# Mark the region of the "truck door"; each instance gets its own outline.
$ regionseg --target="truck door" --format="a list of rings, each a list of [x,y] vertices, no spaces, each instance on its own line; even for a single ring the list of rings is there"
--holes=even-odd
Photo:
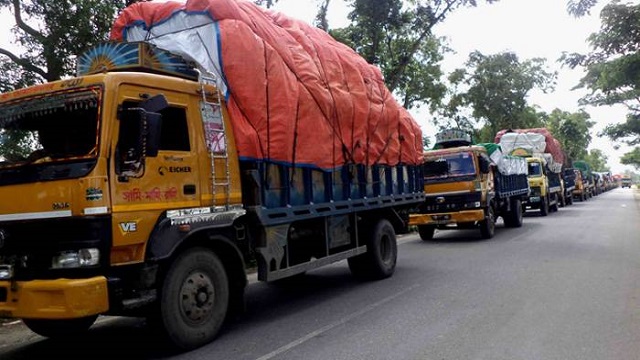
[[[200,192],[197,174],[198,162],[191,134],[194,130],[189,128],[187,119],[189,98],[186,94],[164,90],[160,92],[165,96],[169,106],[161,111],[160,142],[157,156],[145,158],[143,166],[132,174],[123,172],[122,165],[117,163],[124,155],[124,149],[118,149],[119,143],[126,135],[127,127],[123,119],[116,121],[112,146],[111,187],[113,203],[113,238],[112,263],[139,261],[144,260],[144,246],[158,219],[166,210],[200,206]],[[142,100],[139,94],[151,91],[133,87],[121,87],[118,103],[120,109],[138,107]],[[158,95],[152,92],[150,96]]]

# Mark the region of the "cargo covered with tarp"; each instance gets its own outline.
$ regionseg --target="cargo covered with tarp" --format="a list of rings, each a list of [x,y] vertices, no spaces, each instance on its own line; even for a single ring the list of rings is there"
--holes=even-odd
[[[500,145],[493,143],[481,143],[477,145],[484,147],[487,151],[489,157],[496,166],[498,170],[494,177],[496,193],[501,197],[505,198],[507,197],[524,195],[529,193],[528,170],[526,160],[522,157],[506,155],[502,152]]]
[[[507,155],[503,153],[500,145],[493,143],[480,143],[479,146],[482,146],[486,149],[489,156],[492,161],[497,167],[500,173],[504,175],[514,175],[519,174],[528,175],[528,170],[526,160],[522,157]]]
[[[499,131],[495,137],[495,142],[499,144],[506,154],[520,155],[541,156],[545,161],[547,168],[553,172],[561,172],[564,161],[564,155],[559,141],[553,137],[549,131],[545,128],[534,128],[530,129],[507,129]]]
[[[115,22],[111,34],[112,41],[144,41],[193,61],[200,70],[215,75],[219,89],[224,93],[234,132],[238,154],[241,160],[275,163],[298,167],[307,167],[331,171],[348,164],[367,166],[395,166],[399,164],[419,165],[422,160],[422,134],[418,125],[404,108],[397,103],[385,85],[380,70],[367,62],[350,48],[334,40],[324,31],[276,12],[265,10],[248,1],[224,0],[190,0],[185,3],[171,2],[139,2],[124,9]]]

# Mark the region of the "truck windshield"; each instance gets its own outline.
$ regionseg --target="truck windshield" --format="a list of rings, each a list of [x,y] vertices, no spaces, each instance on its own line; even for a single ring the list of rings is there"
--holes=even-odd
[[[473,154],[469,152],[462,152],[460,153],[446,154],[437,158],[428,159],[424,164],[424,175],[425,179],[435,179],[451,177],[469,176],[470,175],[475,176],[476,172]]]
[[[528,174],[530,177],[541,176],[542,174],[542,168],[540,163],[538,162],[531,162],[529,163],[528,164]]]
[[[0,103],[0,168],[14,167],[49,162],[56,162],[93,157],[97,154],[98,124],[98,114],[100,106],[100,88],[85,89],[62,92],[4,103]]]

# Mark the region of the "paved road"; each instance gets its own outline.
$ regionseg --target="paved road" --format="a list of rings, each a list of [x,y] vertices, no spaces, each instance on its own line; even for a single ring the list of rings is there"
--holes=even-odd
[[[229,323],[215,342],[198,350],[173,356],[177,359],[306,359],[509,359],[640,359],[640,193],[630,189],[616,189],[583,203],[577,203],[545,218],[529,213],[522,229],[503,229],[500,224],[494,239],[484,242],[475,231],[437,233],[434,242],[423,242],[413,235],[403,237],[400,241],[397,271],[392,278],[378,282],[358,282],[351,277],[344,262],[309,273],[302,282],[279,286],[258,283],[250,285],[247,295],[249,311],[241,317]],[[66,343],[54,342],[30,334],[16,325],[10,337],[5,336],[9,327],[0,330],[0,359],[66,358],[160,358],[172,355],[158,351],[151,331],[138,319],[106,318],[94,326],[85,338]]]

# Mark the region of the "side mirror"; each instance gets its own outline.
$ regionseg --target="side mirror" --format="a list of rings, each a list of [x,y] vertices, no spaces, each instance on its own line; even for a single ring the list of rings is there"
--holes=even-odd
[[[141,108],[129,108],[121,111],[120,116],[120,127],[116,154],[117,158],[116,163],[116,174],[126,177],[137,177],[142,175],[144,164],[146,141],[144,134],[146,134],[146,111]]]
[[[146,118],[144,122],[146,123],[145,130],[146,128],[146,133],[142,134],[142,137],[146,144],[145,156],[150,157],[157,157],[160,145],[161,133],[162,118],[161,114],[149,112],[145,114]]]
[[[127,108],[121,110],[119,115],[120,123],[120,128],[116,153],[115,169],[117,174],[124,178],[129,177],[140,177],[144,172],[145,159],[148,157],[156,157],[160,148],[162,121],[162,116],[159,112],[168,106],[166,99],[163,95],[157,95],[142,102],[136,107]]]
[[[478,158],[480,171],[484,174],[488,174],[490,171],[490,160],[483,156],[479,156]]]

